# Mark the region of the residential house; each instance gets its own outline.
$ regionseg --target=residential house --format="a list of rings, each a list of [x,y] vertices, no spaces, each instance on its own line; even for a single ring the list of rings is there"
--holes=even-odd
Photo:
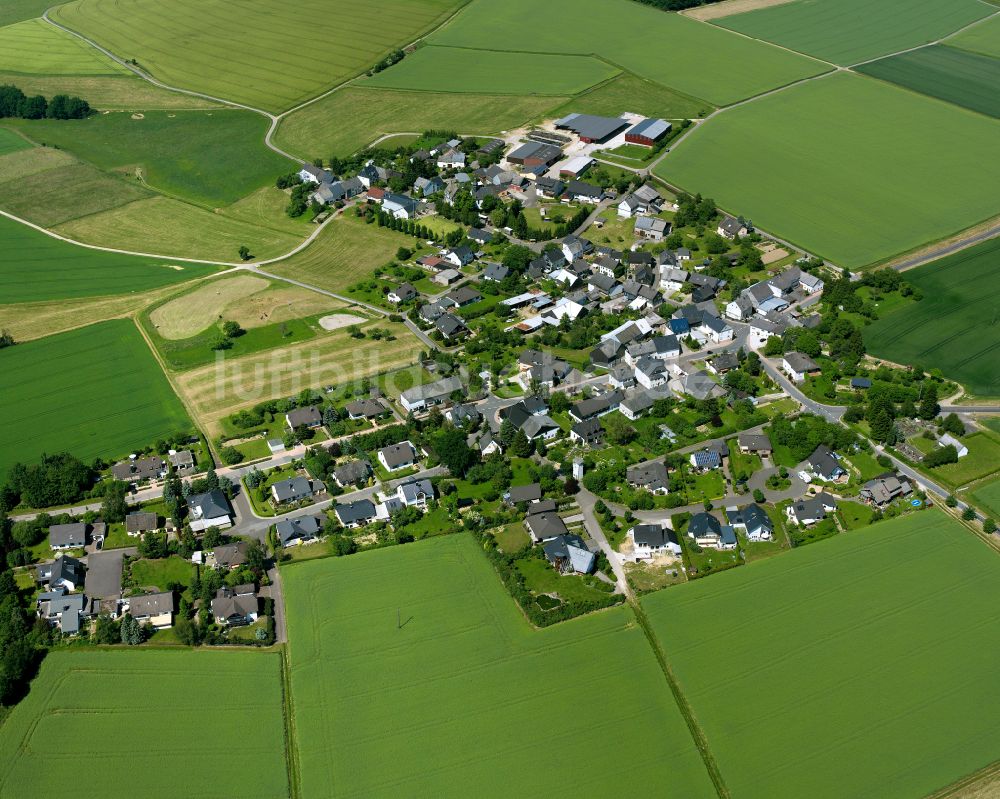
[[[743,507],[728,507],[725,511],[728,522],[734,529],[742,531],[750,542],[770,541],[773,537],[774,525],[766,511],[754,502]]]
[[[635,363],[635,377],[637,384],[649,390],[665,385],[671,380],[671,373],[670,368],[664,360],[648,357],[642,357]]]
[[[459,169],[464,167],[466,163],[466,154],[457,149],[450,149],[437,156],[437,167],[440,169]]]
[[[724,525],[714,516],[706,512],[701,512],[693,515],[688,524],[688,536],[693,539],[698,546],[713,548],[720,550],[728,550],[735,549],[737,545],[737,539],[732,525]]]
[[[49,547],[55,551],[61,551],[86,547],[87,525],[82,523],[53,524],[49,529]]]
[[[435,320],[434,325],[436,330],[441,333],[442,337],[449,341],[458,336],[467,334],[469,331],[463,319],[451,313],[444,313]]]
[[[123,600],[126,604],[125,611],[142,624],[148,624],[157,629],[162,629],[171,627],[173,623],[174,601],[173,592],[165,591],[127,597]]]
[[[419,385],[405,391],[401,394],[400,403],[406,412],[417,412],[449,400],[452,394],[456,392],[464,392],[464,387],[461,380],[458,376],[452,376],[427,384]]]
[[[141,512],[137,511],[126,514],[125,521],[125,526],[127,535],[133,537],[140,537],[147,533],[155,531],[159,528],[159,523],[158,514],[154,512]]]
[[[405,195],[390,192],[386,192],[381,203],[383,211],[398,219],[412,219],[416,217],[419,205],[417,201]]]
[[[657,217],[647,217],[643,216],[636,219],[634,226],[634,234],[641,239],[657,242],[662,241],[669,231],[669,223],[666,221]]]
[[[477,444],[483,458],[496,453],[502,453],[503,449],[502,445],[493,435],[488,429],[478,439]]]
[[[592,252],[593,250],[593,244],[589,240],[573,235],[569,235],[562,240],[561,247],[562,254],[566,262],[570,263]],[[558,268],[563,263],[552,263],[552,269]],[[546,252],[552,251],[545,251],[541,257],[546,258]]]
[[[479,410],[473,405],[469,403],[457,403],[450,408],[445,414],[445,418],[455,426],[460,427],[467,425],[473,425],[478,422],[481,417]]]
[[[571,440],[592,447],[602,446],[604,439],[604,431],[598,418],[593,417],[583,421],[575,423],[572,427],[570,433]]]
[[[239,568],[246,563],[246,558],[249,547],[249,542],[241,540],[233,543],[218,546],[212,550],[212,556],[210,561],[220,568],[227,569],[231,571]]]
[[[556,512],[542,512],[528,515],[524,523],[526,529],[534,543],[541,543],[567,534],[568,530],[562,518]]]
[[[320,481],[297,475],[293,477],[280,481],[271,485],[270,490],[272,502],[276,504],[284,504],[310,498],[325,491],[325,485]]]
[[[483,229],[475,227],[470,227],[466,237],[473,241],[474,241],[478,244],[483,245],[490,244],[493,240],[493,234]]]
[[[593,570],[595,562],[595,555],[587,549],[586,544],[580,536],[568,532],[546,541],[542,547],[546,558],[556,571],[562,574],[588,574]]]
[[[443,255],[443,259],[454,267],[459,268],[472,263],[475,259],[475,254],[469,246],[461,245],[449,250]]]
[[[654,403],[653,397],[645,391],[637,390],[626,395],[620,404],[619,409],[623,416],[633,421],[637,420],[653,407]]]
[[[425,479],[403,482],[396,488],[396,497],[402,504],[408,507],[416,507],[422,510],[426,510],[428,502],[434,498],[434,487],[430,480]]]
[[[676,532],[663,524],[653,523],[635,525],[627,531],[627,537],[632,541],[632,549],[631,558],[637,561],[642,560],[650,560],[661,557],[669,557],[680,558],[682,551]]]
[[[667,293],[675,293],[681,291],[684,285],[688,280],[689,273],[684,270],[672,267],[662,267],[660,275],[660,286],[663,291]]]
[[[200,532],[212,527],[224,529],[232,526],[232,510],[225,494],[219,489],[214,489],[208,492],[188,496],[187,503],[189,514],[189,523],[193,532]]]
[[[85,619],[95,616],[99,611],[99,602],[90,598],[83,594],[67,594],[65,589],[60,587],[39,594],[36,601],[37,613],[38,617],[48,622],[51,626],[58,627],[64,635],[73,635],[78,634]]]
[[[418,462],[418,453],[412,444],[408,440],[378,450],[377,457],[384,469],[390,473],[415,466]]]
[[[368,463],[362,460],[353,460],[339,465],[334,468],[333,473],[334,479],[338,486],[345,489],[349,486],[355,486],[366,483],[371,473],[371,469]]]
[[[322,425],[322,415],[317,406],[313,405],[304,407],[296,408],[286,413],[286,424],[290,430],[294,430],[300,427],[317,428]]]
[[[626,471],[626,482],[633,487],[646,490],[653,494],[666,496],[669,492],[670,483],[668,469],[663,461],[652,461],[647,463],[628,467]]]
[[[586,182],[574,179],[569,181],[566,188],[565,195],[575,202],[585,204],[598,204],[605,196],[604,190],[600,187]]]
[[[536,193],[540,198],[553,199],[560,197],[565,191],[565,183],[559,179],[542,176],[535,181]]]
[[[507,278],[510,273],[510,269],[502,264],[496,263],[489,263],[486,267],[482,274],[482,281],[501,282]]]
[[[329,183],[335,180],[335,176],[326,170],[311,164],[303,164],[302,168],[298,171],[298,176],[302,181],[316,184]]]
[[[259,601],[253,584],[244,584],[231,587],[225,585],[218,590],[216,596],[211,603],[212,614],[216,623],[222,626],[232,627],[245,626],[253,623],[257,620],[259,611]]]
[[[523,503],[538,502],[541,498],[541,489],[540,484],[535,483],[519,486],[512,486],[504,496],[505,502],[511,506]]]
[[[610,391],[580,401],[571,406],[569,413],[572,419],[577,422],[581,422],[585,420],[602,416],[617,410],[624,396],[620,391]]]
[[[799,352],[793,351],[785,354],[782,360],[782,368],[794,383],[803,383],[807,376],[819,374],[821,370],[820,366],[809,357]]]
[[[764,434],[740,433],[737,437],[737,442],[739,449],[742,454],[756,454],[767,457],[771,456],[773,450],[769,437]]]
[[[278,539],[283,547],[293,546],[313,542],[317,540],[323,528],[323,517],[314,515],[307,515],[292,519],[284,519],[277,522],[275,526],[275,531]]]
[[[810,497],[805,497],[794,502],[786,508],[786,514],[791,522],[804,526],[810,526],[824,520],[829,513],[833,513],[836,509],[836,499],[829,494],[822,492]]]
[[[84,566],[81,561],[68,555],[60,555],[54,561],[37,566],[35,572],[37,582],[47,586],[49,590],[62,589],[69,591],[75,591],[78,587],[82,587],[85,579]]]
[[[865,483],[860,489],[859,497],[872,507],[883,508],[895,500],[908,496],[912,493],[912,488],[909,482],[897,474],[889,473],[875,478]]]
[[[194,473],[196,465],[193,454],[190,450],[179,450],[181,451],[170,450],[168,454],[168,459],[178,476],[186,476]]]
[[[407,302],[416,298],[420,295],[415,288],[408,282],[404,282],[389,292],[386,297],[389,301],[395,304],[399,304]]]
[[[711,449],[704,449],[690,454],[689,461],[693,468],[701,472],[705,472],[722,467],[722,457],[718,451]]]
[[[134,484],[159,479],[166,475],[166,463],[156,455],[142,458],[133,457],[128,460],[117,463],[112,467],[112,476],[116,480]]]
[[[468,286],[462,286],[453,290],[441,298],[441,302],[455,308],[461,308],[478,302],[482,300],[482,295],[477,291]]]
[[[365,525],[375,520],[377,514],[375,506],[369,499],[363,499],[344,504],[335,504],[334,512],[340,524],[346,528],[354,528]]]
[[[742,217],[736,218],[725,216],[720,222],[717,228],[717,233],[725,238],[730,239],[746,236],[750,230],[747,223]]]
[[[350,419],[363,419],[372,420],[383,416],[389,413],[389,409],[380,401],[372,398],[366,398],[348,403],[344,408]]]
[[[849,479],[849,473],[840,463],[839,456],[827,446],[821,443],[807,460],[811,477],[826,482],[844,483]]]
[[[618,364],[610,369],[607,376],[609,384],[616,389],[626,389],[635,385],[634,370],[625,364]]]
[[[735,369],[739,368],[740,363],[737,353],[732,351],[728,351],[719,354],[706,362],[706,368],[715,375],[723,375]]]

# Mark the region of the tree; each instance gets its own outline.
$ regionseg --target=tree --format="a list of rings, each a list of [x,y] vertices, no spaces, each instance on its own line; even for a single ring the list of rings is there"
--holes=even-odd
[[[776,336],[770,336],[765,344],[764,353],[765,357],[774,357],[783,354],[784,350],[784,344],[781,338]]]
[[[264,574],[266,570],[266,553],[263,547],[259,541],[254,540],[250,542],[247,548],[245,558],[246,566],[259,576]]]
[[[432,447],[437,455],[440,462],[448,468],[452,475],[462,478],[476,461],[476,453],[466,444],[466,435],[462,430],[449,426],[445,426],[432,438]]]
[[[615,414],[605,417],[604,422],[604,426],[607,433],[608,439],[612,444],[621,445],[627,444],[635,438],[636,434],[635,430],[621,414]]]
[[[754,499],[756,503],[761,503],[765,501],[765,496],[762,490],[758,488],[759,489],[754,489],[753,494]]]
[[[925,467],[934,468],[944,465],[958,462],[957,448],[953,445],[948,445],[943,447],[937,447],[925,456],[922,463]]]
[[[199,629],[190,619],[181,614],[177,619],[174,625],[174,632],[178,640],[183,644],[189,646],[194,646],[198,644],[199,640]]]
[[[944,419],[942,425],[944,431],[953,435],[954,436],[963,436],[965,433],[965,425],[955,413],[949,413]]]
[[[533,450],[533,446],[531,441],[527,437],[523,430],[518,430],[511,443],[510,448],[512,454],[518,457],[526,457],[530,456]]]
[[[949,494],[946,498],[945,503],[947,507],[953,508],[957,506],[957,499],[953,495]]]
[[[962,515],[962,519],[968,521],[973,521],[976,517],[976,513],[975,509],[968,505],[963,511]]]
[[[893,421],[884,408],[880,407],[871,415],[869,421],[870,431],[872,436],[876,441],[885,442],[890,438],[893,430]]]
[[[925,420],[930,420],[935,418],[939,411],[937,387],[936,384],[930,381],[925,381],[923,392],[919,408],[919,417]]]
[[[115,480],[109,483],[105,490],[104,498],[102,504],[102,519],[108,523],[119,523],[124,521],[128,511],[126,499],[128,487],[124,482]]]
[[[141,644],[144,638],[144,633],[138,621],[130,614],[126,613],[121,620],[120,630],[121,642],[131,646]]]
[[[513,442],[518,432],[512,421],[509,419],[505,419],[501,424],[499,432],[499,436],[501,443],[504,448],[508,448]]]
[[[235,338],[243,335],[245,331],[237,321],[228,320],[223,322],[222,329],[224,335],[230,338]]]
[[[982,528],[985,533],[990,534],[994,533],[997,529],[997,525],[995,521],[991,518],[986,518],[983,522]]]
[[[111,645],[121,642],[121,634],[119,628],[119,624],[109,614],[101,614],[98,618],[95,625],[94,640],[97,644]]]

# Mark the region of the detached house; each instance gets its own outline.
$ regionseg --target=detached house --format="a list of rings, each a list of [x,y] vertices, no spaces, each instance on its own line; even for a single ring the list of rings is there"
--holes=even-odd
[[[73,591],[82,586],[85,578],[83,562],[67,555],[60,555],[53,562],[37,566],[35,571],[36,581],[47,586],[49,590],[62,589]]]
[[[174,601],[173,592],[167,592],[158,592],[128,597],[124,600],[126,604],[125,611],[139,622],[145,624],[149,624],[157,629],[171,628],[173,621]]]
[[[570,433],[570,439],[590,447],[602,446],[604,439],[604,431],[598,418],[594,417],[584,421],[575,423],[572,427]]]
[[[389,292],[386,296],[389,301],[395,304],[400,304],[417,298],[419,295],[416,289],[409,282],[405,282]]]
[[[86,533],[87,525],[84,523],[52,524],[49,529],[49,544],[51,549],[55,551],[83,548],[86,544]]]
[[[636,219],[634,226],[634,234],[639,238],[650,241],[659,242],[669,233],[669,223],[662,219],[655,217],[647,217],[643,216]]]
[[[283,547],[293,546],[316,541],[323,528],[323,522],[322,517],[311,515],[290,519],[285,519],[276,523],[275,530],[279,541]]]
[[[771,541],[773,536],[774,526],[765,510],[754,502],[744,507],[729,507],[725,511],[728,522],[734,529],[742,531],[750,542]]]
[[[792,351],[784,355],[782,362],[782,369],[786,372],[793,382],[798,383],[804,382],[807,376],[819,374],[821,370],[820,366],[814,361],[803,353]]]
[[[737,539],[732,525],[722,525],[717,518],[706,512],[701,512],[692,516],[688,525],[688,535],[698,546],[714,548],[718,550],[726,550],[735,549],[737,545]]]
[[[663,461],[655,461],[628,467],[626,473],[626,480],[632,487],[644,489],[654,494],[666,496],[669,492],[669,475],[667,467]]]
[[[276,504],[295,502],[312,497],[325,490],[325,485],[320,481],[314,481],[302,476],[297,476],[277,482],[270,488],[272,501]]]
[[[632,558],[636,560],[651,560],[658,557],[671,556],[676,558],[681,556],[682,550],[676,532],[662,524],[650,523],[652,524],[638,524],[628,530],[627,535],[633,545]]]
[[[203,531],[211,527],[223,529],[233,526],[231,516],[232,512],[229,502],[224,493],[219,489],[214,489],[208,492],[189,496],[187,501],[190,517],[189,523],[192,531],[197,532]]]
[[[913,492],[909,482],[896,474],[886,474],[867,482],[862,486],[859,494],[860,498],[872,507],[883,508],[896,499],[908,496]]]
[[[349,486],[355,486],[367,482],[369,476],[371,472],[370,466],[366,461],[358,460],[352,460],[338,466],[333,470],[333,474],[336,484],[342,488],[346,488]]]
[[[740,433],[737,437],[737,442],[739,449],[742,454],[756,454],[769,457],[772,453],[772,446],[768,435],[762,434]]]
[[[547,540],[542,547],[546,558],[556,571],[562,574],[588,574],[594,569],[595,555],[587,549],[586,544],[580,536],[569,533]]]
[[[527,515],[524,523],[526,529],[534,543],[539,543],[553,539],[569,533],[561,517],[556,512],[546,512]]]
[[[376,519],[377,514],[375,505],[369,499],[362,499],[349,503],[335,505],[334,512],[340,524],[347,529],[356,528],[368,524]]]
[[[840,464],[839,456],[826,445],[821,445],[808,457],[809,471],[813,477],[822,481],[842,483],[847,481],[849,477],[848,471]]]
[[[734,239],[737,237],[742,237],[747,235],[749,231],[748,223],[742,217],[736,218],[725,216],[719,224],[716,232],[721,236],[728,239]]]
[[[254,585],[250,583],[231,587],[225,585],[219,589],[211,604],[212,614],[217,624],[230,627],[245,626],[253,623],[258,619],[259,604]]]
[[[322,415],[319,410],[314,404],[306,407],[296,408],[290,411],[286,415],[286,424],[290,430],[294,430],[299,427],[316,428],[322,425]]]
[[[786,508],[786,514],[790,521],[803,526],[810,526],[824,520],[829,513],[833,513],[837,507],[835,498],[824,491],[814,496],[802,498],[794,502]]]
[[[418,455],[412,444],[408,441],[399,443],[388,446],[378,451],[377,458],[384,469],[389,473],[412,467],[418,463]]]

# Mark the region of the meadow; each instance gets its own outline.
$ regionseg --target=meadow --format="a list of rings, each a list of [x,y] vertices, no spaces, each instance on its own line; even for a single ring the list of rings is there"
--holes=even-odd
[[[33,19],[0,28],[0,71],[32,74],[85,76],[126,74],[127,70],[83,41],[39,19]]]
[[[365,147],[385,134],[408,132],[417,133],[440,126],[444,120],[459,133],[498,133],[540,117],[567,98],[529,97],[400,91],[350,86],[339,90],[283,118],[275,135],[275,144],[305,158],[348,155]]]
[[[868,78],[847,74],[824,77],[720,114],[683,139],[656,168],[656,173],[674,185],[712,197],[725,209],[750,217],[758,226],[847,268],[861,267],[949,235],[1000,213],[1000,201],[992,188],[1000,178],[1000,160],[992,157],[1000,131],[999,122]],[[962,147],[942,147],[948,141],[962,141]]]
[[[1000,275],[995,267],[1000,255],[1000,239],[993,239],[905,273],[905,279],[924,294],[921,302],[908,304],[863,329],[865,343],[872,354],[899,363],[920,364],[924,369],[937,368],[946,376],[963,384],[970,393],[981,396],[1000,396],[1000,362],[997,357],[1000,346],[1000,328],[996,323],[995,297],[1000,289]]]
[[[119,457],[170,434],[191,429],[191,421],[132,320],[120,319],[101,323],[17,345],[0,351],[0,394],[5,398],[0,407],[0,473],[17,461],[32,462],[42,454],[68,451],[87,463],[97,457]]]
[[[715,20],[716,24],[758,39],[764,40],[841,65],[850,65],[938,40],[996,11],[978,0],[882,0],[874,4],[866,0],[798,0],[794,2],[755,10]]]
[[[948,45],[971,51],[1000,58],[1000,16],[995,16],[948,39]]]
[[[450,47],[422,47],[398,64],[364,80],[360,84],[406,90],[531,95],[538,94],[561,95],[576,94],[617,75],[620,71],[606,63],[590,56],[531,53],[518,53]]]
[[[176,0],[168,4],[150,0],[78,0],[53,10],[53,19],[89,37],[120,57],[137,59],[139,65],[166,83],[275,112],[285,110],[365,71],[391,51],[412,41],[451,15],[457,0],[386,0],[375,5],[361,2],[340,3],[333,7],[323,0],[309,0],[281,7],[280,14],[267,0],[252,0],[234,5],[224,0]]]
[[[474,48],[498,49],[509,43],[510,50],[552,53],[595,54],[637,75],[722,106],[827,70],[826,64],[763,43],[732,34],[720,28],[626,0],[549,0],[541,5],[533,0],[508,0],[502,4],[484,0],[473,0],[455,19],[428,38],[430,43]]]
[[[7,123],[35,141],[60,148],[103,170],[131,177],[141,173],[144,185],[183,199],[212,207],[227,205],[274,181],[277,175],[296,170],[297,164],[275,153],[262,143],[269,124],[265,118],[253,112],[231,109],[209,111],[147,111],[138,119],[128,112],[98,114],[84,120],[12,120]]]
[[[1000,118],[1000,59],[942,45],[935,45],[866,64],[857,71],[996,118]]]
[[[629,610],[622,607],[537,631],[527,624],[471,536],[460,534],[343,558],[300,562],[283,569],[290,642],[291,688],[303,796],[468,796],[471,784],[480,795],[536,796],[638,794],[691,799],[716,795],[654,656]],[[562,758],[584,762],[552,765],[552,744],[564,751]],[[649,749],[655,739],[655,756],[634,756]],[[551,753],[539,757],[539,746]]]
[[[551,112],[550,116],[557,117],[573,112],[610,116],[617,116],[626,111],[668,119],[680,119],[704,117],[713,110],[713,106],[705,101],[688,96],[649,80],[625,73],[613,79],[569,100],[564,106]]]
[[[53,238],[20,223],[0,216],[0,295],[5,303],[17,303],[134,293],[177,283],[214,273],[215,267],[195,264],[173,264],[168,261],[109,253],[76,246]]]
[[[0,729],[0,799],[19,799],[54,795],[71,783],[73,795],[82,799],[172,799],[178,796],[238,796],[250,799],[286,799],[289,790],[283,745],[282,697],[279,654],[243,651],[83,650],[51,652],[45,659],[27,697],[15,708]],[[239,751],[239,757],[221,755]]]
[[[0,128],[0,157],[22,150],[31,148],[32,144],[16,133],[5,128]]]
[[[939,512],[930,510],[876,525],[643,598],[643,605],[685,694],[706,735],[732,795],[751,799],[781,796],[906,798],[926,795],[998,759],[994,708],[1000,699],[1000,686],[993,678],[1000,633],[993,610],[1000,598],[1000,556],[957,522]]]

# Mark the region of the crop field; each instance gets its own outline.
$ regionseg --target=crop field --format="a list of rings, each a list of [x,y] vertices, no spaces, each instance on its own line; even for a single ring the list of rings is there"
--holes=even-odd
[[[278,284],[250,274],[242,274],[203,283],[157,307],[150,314],[150,319],[160,336],[166,339],[182,339],[196,334],[219,320],[233,320],[248,329],[313,315],[324,311],[343,307],[343,303],[321,294],[288,284]]]
[[[1000,59],[942,45],[935,45],[872,62],[858,68],[863,73],[996,118],[1000,118]]]
[[[683,94],[651,81],[628,74],[622,74],[616,78],[568,101],[564,107],[551,111],[551,116],[558,117],[572,112],[611,116],[617,116],[626,111],[668,119],[679,119],[704,117],[714,109],[710,103]]]
[[[31,148],[32,144],[16,133],[4,128],[0,128],[0,157],[12,153],[22,150]]]
[[[323,0],[309,0],[282,6],[279,13],[267,0],[251,0],[234,5],[226,0],[175,0],[167,5],[156,0],[78,0],[54,10],[53,19],[88,36],[122,58],[136,58],[140,65],[168,84],[194,90],[275,112],[287,109],[370,68],[393,49],[409,43],[444,20],[455,8],[458,0],[385,0],[376,4],[350,2],[331,5]]]
[[[344,329],[321,334],[307,341],[235,358],[220,358],[217,363],[185,371],[177,375],[178,388],[211,436],[220,431],[219,424],[222,417],[266,399],[291,396],[304,389],[352,382],[413,363],[421,348],[420,342],[402,325],[380,321],[376,324],[361,325],[363,331],[374,326],[391,332],[395,340],[352,339]]]
[[[218,103],[162,89],[138,77],[121,74],[96,76],[28,75],[0,71],[0,84],[12,84],[18,86],[28,95],[41,94],[47,97],[62,93],[86,98],[92,107],[101,110],[121,110],[138,111],[222,108]]]
[[[398,64],[363,81],[362,84],[405,90],[533,95],[538,94],[561,95],[578,93],[618,74],[621,70],[590,56],[531,53],[517,53],[450,47],[423,47]]]
[[[694,799],[716,795],[648,643],[628,610],[620,608],[541,630],[530,629],[471,537],[461,534],[342,558],[299,563],[283,569],[290,638],[291,682],[303,796],[468,796],[470,784],[489,795],[530,796],[637,794]],[[586,767],[571,771],[537,754],[541,742],[586,753]],[[655,739],[655,756],[631,757],[623,769],[622,757],[646,750]],[[613,701],[580,701],[583,697],[613,697]]]
[[[17,73],[76,76],[126,74],[125,69],[81,40],[39,19],[33,19],[0,28],[0,71]]]
[[[1000,178],[1000,159],[992,158],[1000,132],[999,122],[862,76],[836,75],[807,83],[718,115],[687,137],[656,168],[657,174],[675,185],[710,196],[727,209],[750,217],[758,226],[849,268],[864,266],[949,235],[1000,213],[1000,198],[992,188]],[[962,141],[962,147],[941,147],[946,141]]]
[[[866,0],[797,0],[790,3],[755,10],[716,20],[716,24],[758,39],[764,40],[841,65],[849,65],[936,41],[996,11],[978,0],[882,0],[874,4]]]
[[[250,799],[285,799],[289,791],[284,753],[280,662],[278,654],[241,651],[79,650],[51,652],[46,658],[28,696],[16,707],[0,729],[0,799],[21,799],[59,794],[71,783],[73,795],[82,799],[172,799],[178,796],[238,796]],[[220,752],[239,751],[240,758],[220,757]],[[140,744],[155,733],[156,745]]]
[[[972,500],[983,509],[986,513],[991,514],[995,519],[1000,517],[1000,478],[999,478],[976,487],[971,493]]]
[[[460,133],[498,133],[538,118],[567,98],[527,97],[398,91],[350,86],[340,90],[283,118],[275,136],[277,146],[304,157],[347,155],[361,149],[387,133],[418,132],[438,127],[444,119]]]
[[[6,0],[0,8],[0,26],[7,26],[17,22],[38,17],[53,4],[48,0]]]
[[[838,799],[846,796],[908,799],[926,795],[999,758],[994,708],[1000,699],[1000,684],[993,678],[1000,635],[995,609],[1000,597],[1000,556],[957,522],[939,512],[929,510],[847,534],[644,598],[643,603],[681,686],[703,728],[732,796],[748,799],[793,796]]]
[[[152,197],[61,224],[54,229],[60,234],[87,243],[131,250],[140,242],[143,251],[170,256],[222,261],[228,263],[239,262],[238,249],[246,244],[254,257],[260,259],[279,256],[291,250],[305,238],[307,229],[300,236],[234,219],[168,197]]]
[[[1000,16],[995,16],[948,39],[948,45],[971,51],[1000,58]]]
[[[117,457],[166,435],[192,428],[189,418],[134,324],[129,320],[113,320],[17,345],[0,351],[0,394],[5,398],[0,407],[0,473],[17,461],[31,462],[43,453],[68,451],[87,463],[96,457]]]
[[[58,147],[99,168],[133,178],[139,173],[147,186],[183,199],[213,207],[232,203],[255,190],[272,183],[277,175],[294,170],[298,166],[264,146],[263,141],[269,122],[261,115],[243,110],[216,110],[210,111],[146,112],[134,115],[127,112],[99,114],[84,120],[19,120],[10,124],[35,141]]]
[[[996,297],[1000,287],[1000,272],[995,268],[1000,256],[1000,239],[994,239],[905,273],[906,280],[922,292],[923,300],[909,304],[863,328],[864,340],[871,353],[895,362],[919,364],[925,369],[938,368],[949,378],[962,383],[970,393],[981,396],[1000,396],[1000,325],[996,324]]]
[[[0,216],[0,296],[6,304],[133,293],[173,284],[214,273],[215,267],[193,264],[173,264],[168,261],[108,253],[77,246],[53,238],[24,225]]]
[[[508,43],[511,50],[556,53],[593,53],[640,76],[719,105],[725,105],[829,69],[825,64],[763,43],[732,34],[720,28],[626,0],[550,0],[541,4],[533,0],[508,0],[502,4],[484,0],[473,0],[454,20],[430,37],[429,43],[496,50]]]
[[[320,235],[304,250],[289,258],[266,267],[273,273],[299,280],[329,291],[341,292],[354,283],[370,276],[373,270],[393,260],[400,245],[413,248],[418,240],[406,235],[370,224],[349,215],[344,215],[327,224]]]

